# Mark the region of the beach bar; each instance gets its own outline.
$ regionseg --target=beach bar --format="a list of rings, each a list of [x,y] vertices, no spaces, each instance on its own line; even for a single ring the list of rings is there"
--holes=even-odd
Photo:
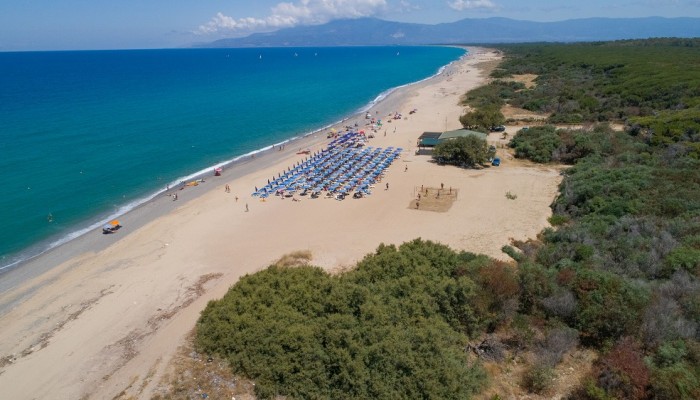
[[[418,144],[419,152],[431,150],[440,143],[449,140],[455,139],[461,137],[475,136],[480,138],[486,140],[488,134],[481,132],[464,129],[441,132],[424,132],[418,139]]]

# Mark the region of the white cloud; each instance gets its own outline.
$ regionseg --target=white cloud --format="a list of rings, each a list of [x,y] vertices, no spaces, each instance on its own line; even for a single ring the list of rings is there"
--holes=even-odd
[[[461,11],[469,9],[496,9],[497,5],[489,0],[457,0],[447,3],[452,8],[456,10]]]
[[[334,19],[368,17],[376,14],[386,8],[386,0],[300,0],[296,2],[282,2],[272,7],[270,15],[264,18],[234,18],[219,12],[208,22],[199,26],[195,34],[211,34],[223,31],[233,32],[238,31],[258,31],[271,30],[300,25],[321,24]]]
[[[421,7],[410,2],[411,1],[404,0],[400,0],[398,10],[404,12],[419,10],[421,9]]]

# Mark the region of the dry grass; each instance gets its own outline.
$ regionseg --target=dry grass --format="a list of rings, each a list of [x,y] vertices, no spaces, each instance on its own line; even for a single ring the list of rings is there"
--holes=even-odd
[[[483,365],[487,372],[490,384],[483,392],[475,396],[475,400],[490,400],[494,398],[507,399],[522,399],[541,400],[566,398],[584,379],[591,370],[596,357],[595,351],[584,349],[576,349],[565,356],[563,360],[554,370],[550,389],[544,394],[529,393],[522,387],[523,377],[531,361],[532,355],[527,353],[509,357],[501,363],[489,362],[484,362]]]
[[[535,80],[538,76],[539,75],[531,74],[523,74],[519,75],[515,75],[510,79],[503,79],[507,81],[512,81],[519,82],[523,83],[527,89],[530,89],[536,86]]]
[[[274,263],[275,267],[285,268],[289,268],[303,266],[308,265],[312,259],[312,255],[311,251],[307,250],[301,250],[286,254]]]
[[[506,119],[506,120],[511,121],[521,121],[529,123],[544,122],[550,115],[542,113],[537,113],[527,110],[520,108],[513,107],[509,105],[504,105],[501,109],[501,111]]]
[[[194,338],[194,330],[188,337],[184,345],[180,347],[169,365],[170,372],[166,375],[156,389],[152,399],[157,400],[171,399],[180,400],[197,398],[222,399],[251,400],[255,399],[253,382],[236,376],[231,372],[227,362],[214,356],[209,357],[196,351],[193,344]]]
[[[446,212],[452,207],[453,203],[457,200],[459,190],[455,188],[445,188],[419,187],[415,187],[416,197],[409,204],[409,208],[421,211]]]
[[[494,70],[500,65],[501,61],[502,60],[498,59],[496,60],[490,60],[475,64],[474,66],[475,68],[480,70],[481,71],[481,75],[486,77],[490,76],[493,71]]]

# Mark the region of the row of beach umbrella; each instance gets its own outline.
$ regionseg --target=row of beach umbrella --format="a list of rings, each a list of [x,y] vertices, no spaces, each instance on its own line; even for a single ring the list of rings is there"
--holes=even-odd
[[[380,180],[386,170],[396,158],[400,157],[402,148],[389,147],[385,149],[369,147],[363,147],[365,138],[363,133],[349,132],[331,141],[326,148],[310,156],[269,180],[266,186],[256,189],[252,195],[256,197],[265,198],[275,194],[280,195],[292,195],[297,192],[308,193],[318,193],[322,191],[335,194],[347,194],[353,192],[359,192],[363,195],[371,194],[371,185]]]

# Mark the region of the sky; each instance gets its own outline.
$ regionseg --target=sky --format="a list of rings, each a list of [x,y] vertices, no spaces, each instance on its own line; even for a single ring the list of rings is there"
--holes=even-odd
[[[1,0],[0,5],[0,51],[156,48],[182,47],[229,37],[241,37],[257,32],[267,32],[289,27],[325,23],[336,19],[370,17],[393,21],[435,24],[469,18],[503,17],[522,20],[551,21],[595,17],[623,18],[656,16],[667,17],[700,17],[700,0],[597,0],[575,1],[552,0],[269,0]]]

